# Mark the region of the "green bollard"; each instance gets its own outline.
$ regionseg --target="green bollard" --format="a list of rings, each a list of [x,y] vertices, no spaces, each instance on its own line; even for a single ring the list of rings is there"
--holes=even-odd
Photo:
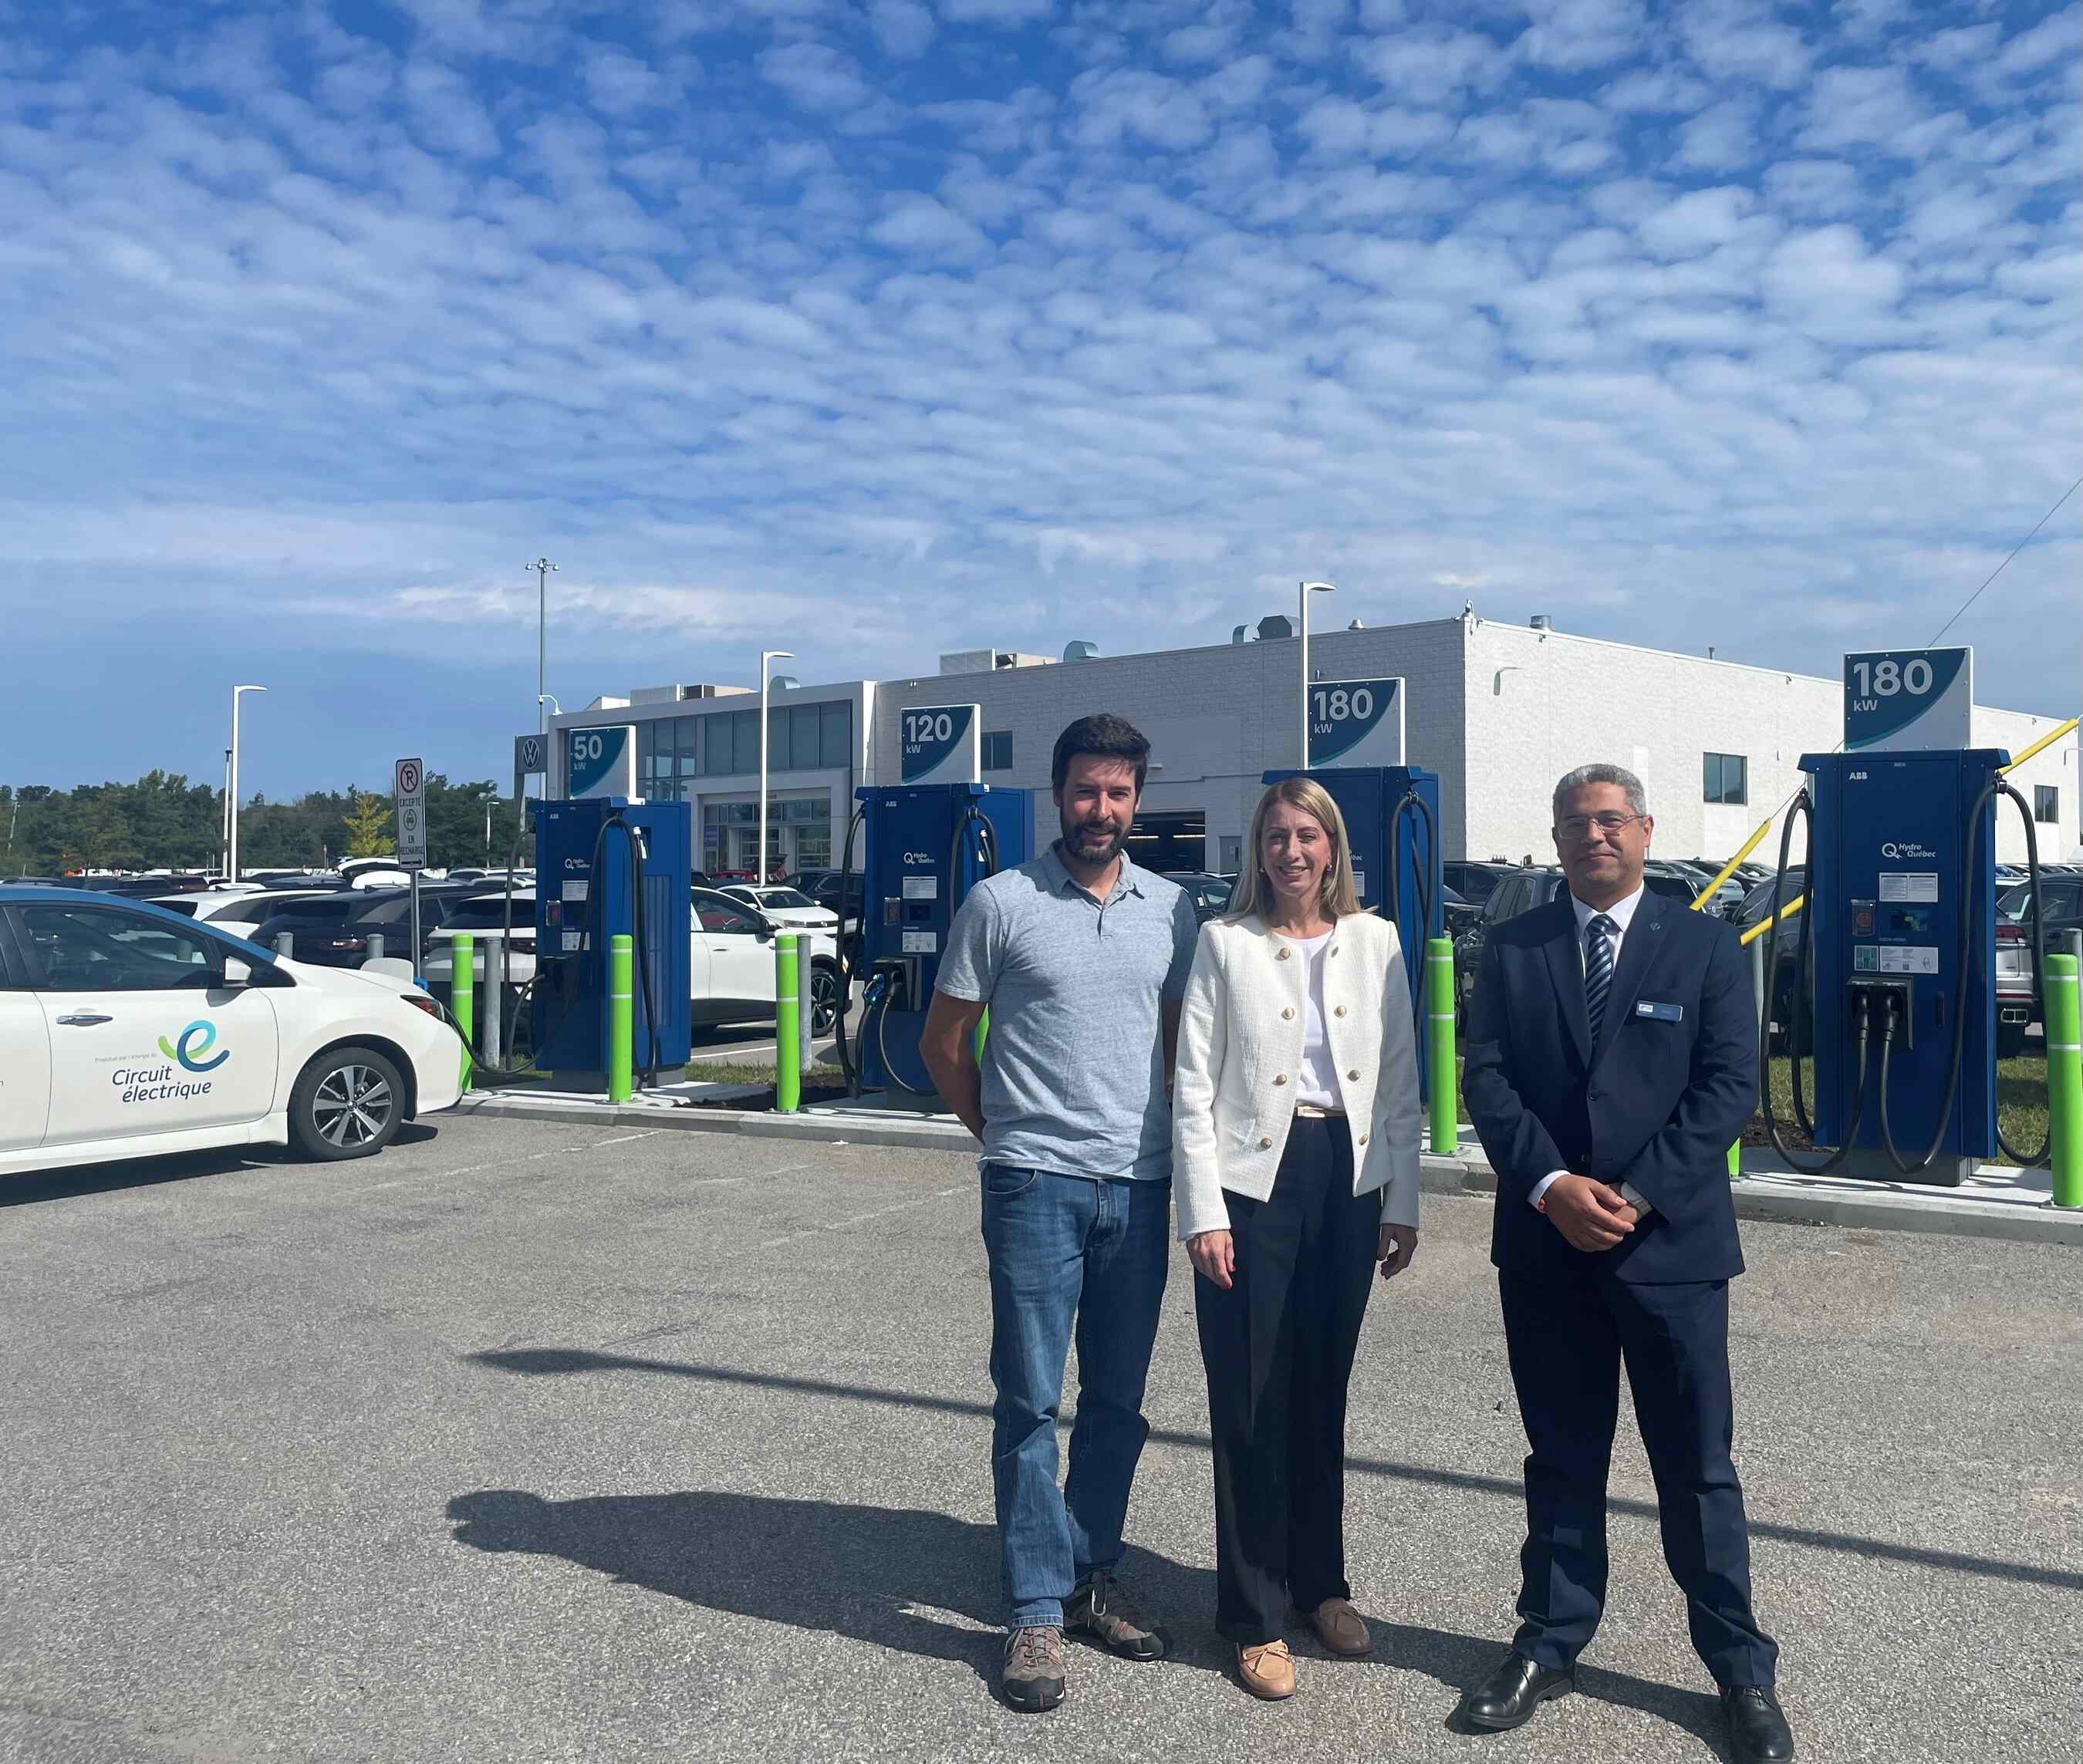
[[[608,1096],[611,1103],[627,1102],[633,1094],[633,938],[627,933],[611,936],[608,964]]]
[[[776,1017],[776,1112],[792,1114],[800,1109],[801,1071],[799,961],[796,933],[782,931],[775,939]]]
[[[468,931],[458,931],[452,935],[450,1008],[463,1041],[460,1089],[467,1093],[471,1087],[475,981],[474,935]]]
[[[2061,1208],[2083,1209],[2083,1010],[2080,1010],[2077,958],[2066,954],[2050,954],[2043,960],[2046,994],[2043,1011],[2049,1104],[2053,1205]]]
[[[1742,1175],[1741,1156],[1741,1141],[1732,1142],[1727,1152],[1727,1172],[1732,1179],[1739,1178]]]
[[[1453,1155],[1458,1150],[1458,1088],[1456,1071],[1455,984],[1452,943],[1442,936],[1427,940],[1426,968],[1429,1040],[1430,1150],[1434,1155]]]
[[[987,1005],[981,1013],[973,1036],[973,1054],[979,1067],[982,1066],[990,1026],[989,1010]]]

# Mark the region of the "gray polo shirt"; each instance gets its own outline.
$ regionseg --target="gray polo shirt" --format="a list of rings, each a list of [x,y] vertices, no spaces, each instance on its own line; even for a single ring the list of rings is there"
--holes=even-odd
[[[1198,931],[1191,902],[1179,886],[1123,860],[1112,895],[1103,903],[1075,883],[1054,846],[1033,860],[976,884],[960,908],[937,975],[936,990],[989,1006],[989,1030],[981,1068],[985,1160],[1072,1175],[1164,1180],[1170,1175],[1170,1113],[1160,1004],[1182,998]]]

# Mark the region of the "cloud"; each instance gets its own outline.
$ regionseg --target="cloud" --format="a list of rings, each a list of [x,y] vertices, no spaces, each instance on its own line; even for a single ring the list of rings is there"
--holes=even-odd
[[[1720,172],[1736,170],[1754,162],[1760,151],[1752,107],[1743,100],[1729,100],[1715,105],[1688,120],[1680,132],[1676,162],[1688,168]]]
[[[929,196],[913,193],[894,200],[887,213],[869,229],[869,237],[894,251],[968,258],[988,251],[988,239],[974,223]]]
[[[933,41],[937,29],[932,13],[922,0],[873,0],[868,10],[870,23],[878,44],[884,52],[901,60],[913,60],[923,54]]]
[[[97,659],[112,711],[72,744],[10,749],[18,770],[160,758],[164,661],[205,627],[226,672],[260,667],[312,732],[301,763],[321,769],[351,740],[391,758],[393,728],[463,749],[533,721],[530,555],[560,560],[551,686],[570,700],[659,677],[739,679],[780,624],[807,679],[912,673],[941,649],[1005,641],[1053,651],[1104,597],[1123,649],[1222,639],[1308,555],[1370,622],[1456,611],[1468,581],[1491,617],[1570,602],[1595,632],[1799,666],[1962,596],[1961,567],[2039,518],[2083,440],[2072,85],[2039,15],[1739,6],[1183,4],[971,7],[730,0],[613,19],[553,6],[420,6],[379,42],[310,10],[227,4],[142,36],[87,14],[19,12],[0,74],[0,566],[22,728],[65,728],[82,606],[138,652],[135,676]],[[1992,677],[2028,703],[2072,699],[2072,652],[2044,644],[2083,556],[2051,529],[1970,618]],[[427,627],[468,634],[485,686],[367,698],[425,659]]]
[[[762,53],[758,65],[762,77],[788,94],[799,108],[814,112],[846,112],[868,105],[877,95],[856,61],[825,44],[805,41],[776,46]]]

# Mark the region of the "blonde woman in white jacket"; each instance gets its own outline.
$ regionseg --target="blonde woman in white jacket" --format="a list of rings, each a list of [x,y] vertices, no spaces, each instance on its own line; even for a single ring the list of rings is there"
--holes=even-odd
[[[1180,1237],[1188,1244],[1211,1409],[1217,1534],[1217,1627],[1238,1649],[1238,1673],[1246,1689],[1270,1699],[1293,1694],[1295,1671],[1282,1634],[1289,1604],[1305,1614],[1331,1652],[1356,1658],[1371,1647],[1345,1576],[1342,1509],[1346,1389],[1376,1264],[1384,1280],[1409,1266],[1418,1243],[1420,1109],[1410,992],[1395,926],[1358,906],[1343,819],[1327,791],[1302,774],[1270,787],[1257,808],[1231,913],[1202,926],[1182,1009],[1173,1099],[1173,1184]]]

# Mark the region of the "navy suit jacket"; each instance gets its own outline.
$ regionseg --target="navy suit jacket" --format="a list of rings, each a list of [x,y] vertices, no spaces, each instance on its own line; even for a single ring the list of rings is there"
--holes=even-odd
[[[1491,1259],[1501,1269],[1532,1278],[1569,1278],[1603,1270],[1625,1281],[1654,1284],[1729,1279],[1743,1270],[1726,1157],[1755,1108],[1758,1073],[1757,1022],[1749,970],[1733,926],[1650,893],[1642,898],[1623,942],[1597,1047],[1591,1042],[1574,912],[1568,896],[1499,924],[1489,935],[1472,1002],[1464,1089],[1469,1116],[1498,1179]],[[1536,1183],[1558,1169],[1636,1188],[1654,1209],[1615,1249],[1579,1252],[1528,1200]]]

